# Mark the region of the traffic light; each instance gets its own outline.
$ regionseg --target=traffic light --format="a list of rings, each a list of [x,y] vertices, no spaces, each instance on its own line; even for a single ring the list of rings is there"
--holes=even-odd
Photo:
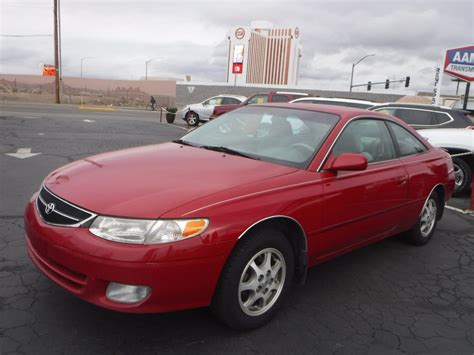
[[[388,78],[385,82],[385,89],[388,89],[390,84],[390,80]]]
[[[409,87],[410,81],[410,76],[407,76],[405,80],[405,87]]]
[[[371,89],[371,84],[372,84],[370,80],[367,85],[367,91],[370,91]]]

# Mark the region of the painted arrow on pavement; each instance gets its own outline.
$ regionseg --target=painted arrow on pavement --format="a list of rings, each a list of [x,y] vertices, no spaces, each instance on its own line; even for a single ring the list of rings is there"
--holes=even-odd
[[[7,153],[5,154],[16,158],[23,159],[29,158],[43,153],[31,153],[31,148],[19,148],[16,153]]]

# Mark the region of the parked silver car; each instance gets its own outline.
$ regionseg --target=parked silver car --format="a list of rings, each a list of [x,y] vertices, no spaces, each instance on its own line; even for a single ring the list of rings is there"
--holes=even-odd
[[[239,104],[248,98],[244,96],[236,95],[231,95],[223,94],[221,95],[213,96],[200,103],[188,105],[182,110],[181,118],[187,122],[191,126],[197,126],[201,122],[207,122],[212,114],[214,109],[216,105]]]

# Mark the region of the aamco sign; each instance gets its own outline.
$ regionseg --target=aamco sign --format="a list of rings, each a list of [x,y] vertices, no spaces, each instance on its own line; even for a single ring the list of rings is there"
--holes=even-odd
[[[464,47],[447,50],[446,53],[444,67],[444,72],[450,75],[463,80],[468,81],[474,81],[474,45]]]

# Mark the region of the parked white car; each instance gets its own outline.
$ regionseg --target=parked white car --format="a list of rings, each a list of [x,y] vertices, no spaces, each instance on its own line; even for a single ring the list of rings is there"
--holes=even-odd
[[[214,110],[215,106],[221,105],[234,104],[239,104],[248,98],[247,97],[238,95],[228,95],[224,94],[211,97],[202,102],[194,104],[188,105],[183,108],[181,116],[183,120],[187,121],[188,125],[197,126],[201,122],[207,122]]]
[[[468,191],[472,181],[472,172],[474,161],[474,129],[450,128],[443,129],[429,129],[417,130],[423,136],[434,146],[441,147],[447,150],[453,157],[452,157],[455,175],[455,194],[463,193]]]

